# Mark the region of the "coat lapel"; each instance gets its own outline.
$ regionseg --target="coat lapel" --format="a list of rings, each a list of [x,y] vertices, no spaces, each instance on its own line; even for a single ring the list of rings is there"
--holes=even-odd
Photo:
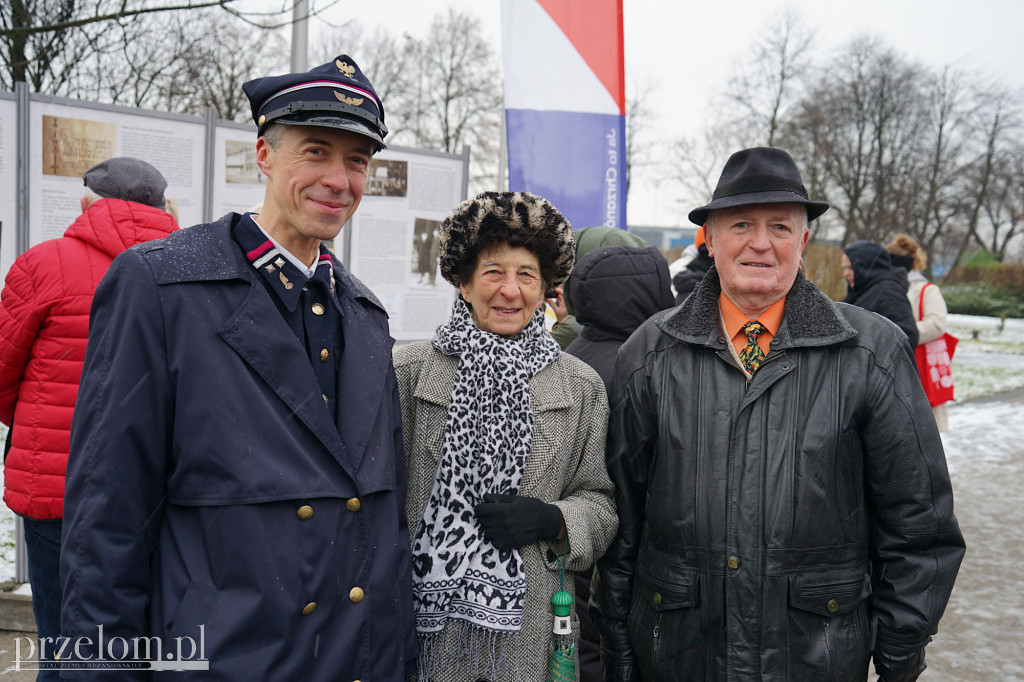
[[[390,399],[391,391],[385,392],[385,388],[395,386],[384,379],[394,374],[391,368],[393,339],[360,301],[342,293],[339,302],[343,311],[342,326],[345,349],[342,354],[338,377],[337,423],[350,465],[357,472],[373,435],[381,410],[386,408],[382,403],[386,394]],[[336,276],[339,287],[349,287],[350,283],[342,275],[341,267],[337,265]],[[386,314],[382,309],[379,314],[382,318]]]
[[[286,404],[300,421],[310,429],[349,475],[354,477],[355,470],[350,464],[333,418],[324,402],[316,378],[304,352],[271,300],[263,286],[252,277],[247,277],[251,286],[241,304],[217,333],[228,343]]]

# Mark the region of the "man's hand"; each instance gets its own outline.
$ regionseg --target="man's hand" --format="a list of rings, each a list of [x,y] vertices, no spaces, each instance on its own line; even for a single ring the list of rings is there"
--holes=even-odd
[[[485,538],[500,550],[516,549],[543,540],[557,540],[562,533],[564,521],[561,511],[556,505],[546,503],[536,498],[524,496],[501,494],[485,494],[483,503],[476,505],[474,509]]]
[[[907,653],[899,654],[888,654],[876,648],[873,654],[875,671],[879,676],[879,682],[914,682],[926,668],[924,652],[924,647]]]
[[[552,298],[546,298],[545,301],[551,308],[556,317],[557,322],[561,322],[568,316],[568,312],[564,300],[563,286],[560,286],[555,289],[556,296]]]

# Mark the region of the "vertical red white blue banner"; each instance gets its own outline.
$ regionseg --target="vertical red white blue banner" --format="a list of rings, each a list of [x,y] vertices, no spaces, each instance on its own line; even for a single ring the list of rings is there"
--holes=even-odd
[[[505,109],[510,190],[532,192],[550,200],[569,220],[575,229],[596,225],[626,229],[625,91],[622,0],[502,0],[502,23]]]

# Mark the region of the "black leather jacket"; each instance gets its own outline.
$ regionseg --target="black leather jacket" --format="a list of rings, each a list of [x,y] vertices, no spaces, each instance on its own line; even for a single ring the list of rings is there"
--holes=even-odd
[[[619,533],[600,564],[591,609],[601,632],[607,679],[621,678],[628,667],[640,670],[644,680],[865,680],[872,649],[895,655],[920,650],[936,630],[964,553],[941,442],[906,339],[893,325],[855,307],[833,303],[800,274],[788,295],[783,321],[765,362],[748,383],[719,329],[719,278],[714,268],[682,306],[653,316],[621,347],[613,379],[607,457],[620,517]]]

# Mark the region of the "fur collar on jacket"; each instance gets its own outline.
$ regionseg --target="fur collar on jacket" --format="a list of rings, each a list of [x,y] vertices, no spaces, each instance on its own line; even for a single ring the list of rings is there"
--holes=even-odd
[[[821,346],[834,344],[855,336],[857,332],[838,306],[798,271],[796,279],[787,296],[783,322],[776,337],[779,348],[802,346]],[[720,280],[716,269],[713,265],[708,273],[682,305],[659,318],[658,326],[665,332],[683,341],[719,348],[727,347],[719,329],[719,296],[721,292]]]

